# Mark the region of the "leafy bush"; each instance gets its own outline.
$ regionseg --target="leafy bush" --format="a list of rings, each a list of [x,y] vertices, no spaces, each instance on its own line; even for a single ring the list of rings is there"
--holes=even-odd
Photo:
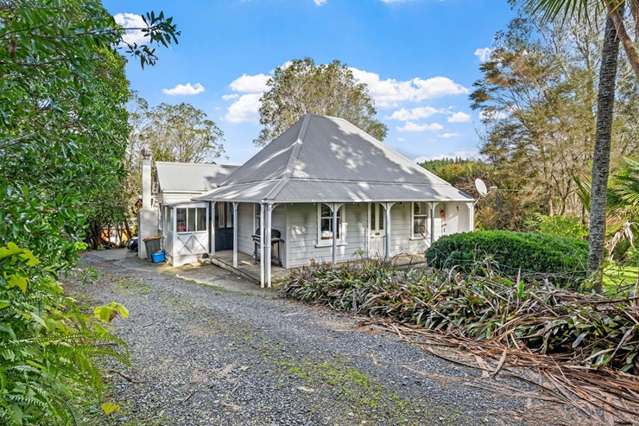
[[[534,216],[526,221],[526,227],[532,231],[540,232],[546,234],[578,239],[586,239],[588,236],[588,229],[582,223],[578,217],[557,215],[553,216],[535,214]]]
[[[552,277],[556,283],[577,283],[585,278],[588,251],[587,242],[574,239],[538,233],[523,233],[508,231],[478,231],[444,236],[435,242],[426,252],[427,263],[433,267],[442,269],[455,267],[464,271],[470,271],[478,261],[490,259],[495,269],[511,277],[519,273],[526,276]]]
[[[478,339],[491,339],[511,347],[526,348],[541,354],[556,354],[562,359],[586,366],[607,366],[639,374],[639,335],[635,332],[639,317],[633,300],[612,300],[558,288],[549,283],[531,280],[516,281],[488,274],[476,275],[451,274],[424,269],[400,270],[381,263],[368,262],[361,265],[345,265],[335,269],[327,265],[315,265],[292,272],[282,290],[284,296],[311,303],[328,305],[332,308],[366,315],[387,317],[403,323],[415,324],[437,332]]]
[[[97,357],[113,357],[123,362],[127,362],[127,354],[122,341],[109,332],[105,325],[117,315],[126,316],[127,312],[123,306],[113,303],[95,308],[95,313],[84,313],[72,298],[64,296],[62,287],[55,279],[49,267],[43,265],[30,251],[11,243],[0,248],[0,353],[0,424],[74,424],[74,412],[82,405],[99,396],[101,388],[100,372],[95,363]]]

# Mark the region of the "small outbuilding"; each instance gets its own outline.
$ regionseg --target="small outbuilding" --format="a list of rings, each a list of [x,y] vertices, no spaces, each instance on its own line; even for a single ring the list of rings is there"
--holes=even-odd
[[[142,167],[142,209],[140,213],[139,235],[142,239],[160,237],[161,246],[169,262],[175,266],[196,262],[203,256],[211,252],[213,243],[209,240],[211,233],[212,213],[208,202],[194,201],[193,198],[208,192],[217,187],[230,176],[238,166],[200,163],[166,162],[156,161],[155,166],[156,179],[152,180],[151,158],[144,157]],[[146,256],[145,245],[141,241],[138,252],[141,258]],[[218,239],[224,237],[223,232],[217,232]],[[226,238],[231,239],[232,234]]]

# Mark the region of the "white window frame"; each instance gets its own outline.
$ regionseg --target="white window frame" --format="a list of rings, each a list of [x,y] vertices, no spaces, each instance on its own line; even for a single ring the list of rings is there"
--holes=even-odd
[[[369,205],[368,228],[369,234],[377,233],[379,237],[380,236],[384,236],[385,231],[386,221],[385,209],[383,203],[371,202]],[[375,216],[375,225],[373,222],[373,216]],[[374,224],[376,229],[373,229]]]
[[[417,217],[426,217],[426,231],[429,233],[433,231],[430,228],[431,203],[429,202],[411,202],[410,209],[411,207],[411,224],[410,222],[411,230],[411,239],[417,239],[421,240],[428,239],[429,235],[427,234],[423,235],[419,234],[418,235],[414,234],[415,224],[415,203],[422,203],[426,205],[427,209],[425,215],[417,215]]]
[[[317,247],[326,246],[331,246],[333,241],[333,237],[329,238],[322,238],[321,223],[322,216],[321,213],[321,207],[323,204],[329,207],[330,210],[331,203],[317,203]],[[336,239],[336,244],[341,245],[346,245],[346,224],[345,220],[346,216],[346,205],[342,203],[339,205],[338,212],[338,216],[341,216],[341,220],[338,220],[339,225],[339,232],[340,238]],[[331,216],[331,222],[332,220],[332,214]]]
[[[196,234],[207,233],[210,225],[208,218],[209,213],[208,206],[202,204],[202,205],[175,206],[175,224],[176,234]],[[177,220],[178,212],[181,208],[186,210],[186,231],[177,231]],[[197,228],[197,221],[198,209],[204,209],[205,219],[205,229],[199,230]],[[194,208],[195,212],[195,219],[194,223],[195,229],[191,230],[188,229],[189,219],[189,210]]]

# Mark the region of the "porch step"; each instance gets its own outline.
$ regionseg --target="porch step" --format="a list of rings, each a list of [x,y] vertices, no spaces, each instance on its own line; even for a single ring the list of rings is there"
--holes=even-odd
[[[206,261],[211,264],[215,265],[230,272],[248,279],[258,284],[259,286],[260,282],[259,279],[252,275],[238,268],[236,268],[231,264],[228,263],[221,259],[214,256],[210,256]]]

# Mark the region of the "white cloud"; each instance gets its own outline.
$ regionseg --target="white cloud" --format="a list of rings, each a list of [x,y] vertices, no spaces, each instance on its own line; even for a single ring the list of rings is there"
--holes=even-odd
[[[267,83],[270,78],[270,75],[259,73],[261,74],[250,75],[244,74],[232,82],[230,83],[230,87],[234,92],[245,93],[263,93],[267,88]]]
[[[169,89],[162,89],[162,93],[172,96],[189,96],[196,95],[205,91],[205,89],[203,85],[199,83],[191,84],[190,82],[185,84],[178,84],[174,87]]]
[[[261,93],[251,93],[242,95],[228,107],[227,112],[224,118],[228,121],[234,123],[238,123],[257,120],[260,105],[259,101],[262,95]]]
[[[482,63],[486,62],[489,60],[494,49],[489,47],[485,47],[483,48],[479,48],[474,51],[474,55],[477,56]]]
[[[147,26],[144,22],[141,15],[130,13],[119,13],[113,16],[116,23],[124,28],[144,28]],[[150,40],[143,34],[141,30],[132,30],[126,30],[122,38],[124,42],[131,44],[135,43],[138,44],[144,44]]]
[[[397,128],[400,132],[415,132],[434,131],[438,131],[443,129],[442,125],[438,123],[433,123],[419,124],[412,122],[407,122],[405,125]]]
[[[469,93],[468,89],[446,77],[437,76],[425,79],[417,77],[404,81],[400,81],[391,78],[383,80],[380,78],[379,74],[355,68],[350,68],[356,80],[367,85],[369,93],[378,106],[392,106],[404,101],[421,101],[443,96],[465,94]]]
[[[441,133],[443,134],[439,135],[440,138],[447,139],[455,138],[456,137],[460,135],[457,133],[451,132],[447,132],[445,133]]]
[[[471,121],[471,118],[469,114],[462,112],[457,112],[453,113],[449,116],[447,121],[450,123],[466,123]]]
[[[395,111],[389,116],[386,118],[401,121],[417,120],[422,118],[426,118],[438,113],[442,113],[443,110],[428,106],[423,107],[418,107],[410,109],[402,108]]]
[[[316,6],[322,6],[326,4],[327,2],[327,0],[313,0]]]
[[[409,101],[416,102],[443,96],[465,94],[469,92],[467,88],[445,77],[435,77],[424,79],[418,77],[404,81],[393,79],[382,80],[378,74],[350,67],[355,79],[359,82],[367,84],[369,93],[379,107],[390,106]],[[229,121],[235,122],[250,121],[257,117],[256,113],[259,108],[259,101],[255,102],[268,88],[267,84],[272,74],[261,73],[252,75],[243,74],[229,84],[233,93],[222,96],[224,100],[235,100],[228,108],[226,116]],[[389,118],[400,121],[416,120],[427,117],[436,113],[446,113],[446,111],[425,106],[411,109],[401,109],[392,113]],[[436,123],[432,125],[420,125],[425,129],[429,126],[441,126]],[[281,67],[287,67],[291,62],[285,62]],[[413,122],[412,126],[403,126],[409,129],[416,126]],[[244,95],[261,95],[247,97]],[[432,130],[441,130],[439,127]]]
[[[267,83],[271,75],[260,73],[261,74],[250,75],[244,74],[231,82],[229,86],[234,93],[222,95],[223,100],[235,100],[227,109],[225,117],[226,120],[233,123],[239,123],[257,120],[260,105],[259,101],[263,93],[268,88]]]

